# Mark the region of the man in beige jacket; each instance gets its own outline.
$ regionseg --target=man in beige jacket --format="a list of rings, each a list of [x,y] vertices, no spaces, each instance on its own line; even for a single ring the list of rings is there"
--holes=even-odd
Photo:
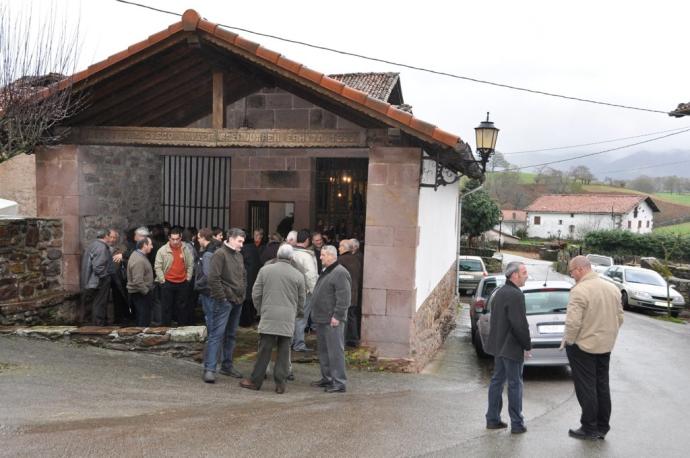
[[[566,318],[564,342],[572,372],[577,399],[582,409],[580,428],[569,430],[569,435],[577,439],[590,440],[603,439],[610,428],[611,402],[609,384],[609,368],[610,354],[614,346],[618,331],[623,322],[623,313],[620,291],[612,284],[600,278],[597,273],[592,271],[590,261],[583,256],[577,256],[569,262],[569,274],[576,280],[576,285],[571,289]]]

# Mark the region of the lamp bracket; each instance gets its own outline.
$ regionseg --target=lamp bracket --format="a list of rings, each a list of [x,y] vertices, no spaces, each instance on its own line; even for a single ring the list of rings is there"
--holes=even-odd
[[[445,186],[453,184],[459,180],[461,175],[444,166],[438,159],[428,155],[424,155],[422,158],[420,182],[420,187],[432,187],[436,191],[441,186]]]

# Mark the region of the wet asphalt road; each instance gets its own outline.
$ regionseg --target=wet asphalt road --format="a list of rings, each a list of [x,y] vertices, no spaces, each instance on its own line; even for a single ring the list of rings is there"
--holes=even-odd
[[[287,394],[275,395],[270,379],[259,393],[238,388],[236,379],[222,377],[214,386],[200,382],[201,366],[185,361],[14,337],[0,337],[0,456],[477,456],[646,456],[686,456],[690,447],[686,414],[690,409],[687,382],[690,378],[690,327],[658,321],[650,317],[629,312],[611,361],[611,382],[613,401],[612,429],[604,442],[588,443],[568,438],[567,429],[578,425],[579,409],[567,369],[526,368],[524,406],[528,432],[521,436],[484,429],[486,391],[492,364],[476,359],[469,337],[469,324],[466,306],[443,350],[422,374],[393,374],[350,371],[348,393],[329,395],[307,385],[319,375],[315,364],[295,365],[296,381],[289,384]],[[248,364],[238,368],[249,372]]]

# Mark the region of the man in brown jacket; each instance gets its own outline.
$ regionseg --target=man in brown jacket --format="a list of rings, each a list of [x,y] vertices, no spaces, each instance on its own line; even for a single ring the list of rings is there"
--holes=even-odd
[[[576,285],[572,288],[567,309],[564,342],[572,372],[577,399],[582,409],[581,428],[569,430],[569,435],[577,439],[592,440],[603,439],[610,428],[611,402],[609,384],[609,369],[610,353],[613,349],[619,328],[623,322],[623,313],[620,291],[612,284],[600,278],[598,274],[592,271],[590,261],[583,256],[577,256],[569,262],[569,274],[576,280]]]
[[[136,249],[129,257],[127,264],[127,289],[129,293],[131,301],[135,308],[137,326],[142,327],[148,327],[151,323],[151,310],[153,301],[152,294],[154,283],[153,270],[150,262],[148,256],[153,248],[152,240],[148,237],[144,237],[136,242]]]

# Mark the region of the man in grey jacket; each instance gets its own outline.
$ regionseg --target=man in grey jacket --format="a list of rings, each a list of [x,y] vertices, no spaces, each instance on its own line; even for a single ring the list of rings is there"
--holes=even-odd
[[[294,254],[293,246],[284,243],[278,249],[276,262],[267,265],[260,269],[252,291],[253,304],[261,318],[258,328],[260,339],[256,363],[250,379],[245,379],[240,382],[240,387],[258,390],[262,385],[271,356],[273,348],[277,346],[277,357],[274,370],[275,389],[277,393],[281,394],[285,392],[285,383],[288,373],[290,353],[290,343],[294,332],[295,318],[303,314],[303,305],[306,295],[306,288],[303,274],[290,264]]]
[[[210,384],[214,382],[218,356],[222,346],[222,357],[220,373],[237,378],[242,378],[242,374],[233,367],[232,357],[234,350],[238,325],[246,292],[246,274],[243,257],[240,252],[245,238],[245,232],[237,228],[233,228],[228,231],[228,238],[221,247],[214,252],[211,258],[208,275],[208,285],[210,296],[213,300],[211,316],[207,318],[208,335],[206,349],[204,356],[204,381]]]
[[[137,326],[142,327],[148,327],[151,323],[151,311],[153,300],[153,290],[154,284],[153,269],[148,257],[153,248],[152,240],[148,237],[144,237],[136,242],[135,251],[130,254],[127,264],[127,289],[131,301],[135,308]]]
[[[488,409],[486,415],[486,429],[506,428],[507,424],[501,421],[502,395],[504,384],[508,380],[508,392],[509,414],[511,421],[511,433],[518,434],[526,432],[522,410],[522,397],[523,389],[522,372],[525,354],[530,357],[531,342],[525,304],[524,295],[520,289],[528,278],[526,266],[519,262],[510,262],[506,267],[505,275],[507,279],[506,284],[494,292],[489,302],[490,314],[490,331],[486,351],[494,356],[494,371],[490,382],[488,396]]]
[[[96,233],[96,238],[83,253],[81,266],[82,300],[80,314],[80,321],[84,321],[87,309],[91,307],[91,321],[97,326],[102,326],[106,324],[107,316],[107,305],[110,288],[110,275],[113,263],[110,247],[117,239],[117,231],[113,229],[99,229]]]
[[[335,247],[329,245],[322,248],[321,253],[321,259],[324,270],[319,277],[312,295],[312,321],[317,325],[317,341],[321,374],[321,379],[311,383],[312,386],[321,387],[330,393],[346,391],[346,380],[344,346],[344,330],[347,317],[347,311],[351,302],[351,277],[347,270],[337,262],[337,252]]]

